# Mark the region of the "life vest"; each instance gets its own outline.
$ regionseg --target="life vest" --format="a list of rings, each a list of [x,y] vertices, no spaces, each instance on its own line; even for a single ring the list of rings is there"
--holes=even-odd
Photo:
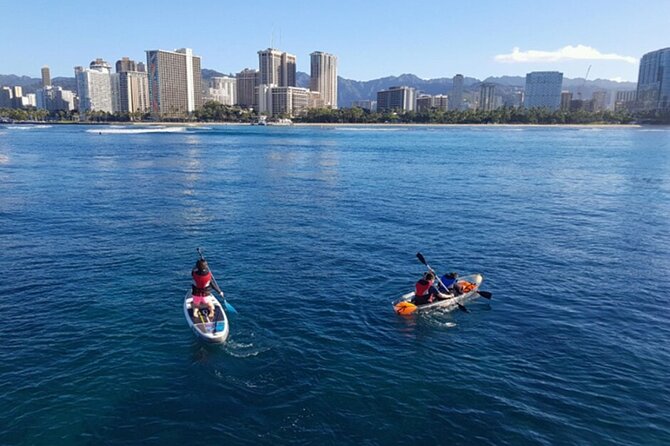
[[[475,289],[476,288],[476,284],[470,282],[464,281],[459,281],[458,284],[459,289],[460,287],[461,292],[465,294]]]
[[[192,288],[192,294],[196,296],[205,296],[211,293],[211,285],[212,275],[209,270],[201,271],[195,268],[192,272],[192,277],[193,281]]]
[[[419,297],[425,295],[426,293],[434,283],[434,280],[428,281],[424,279],[421,279],[415,283],[415,296]]]

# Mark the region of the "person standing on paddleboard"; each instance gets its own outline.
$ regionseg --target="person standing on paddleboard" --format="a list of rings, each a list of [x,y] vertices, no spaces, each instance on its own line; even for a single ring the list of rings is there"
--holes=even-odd
[[[208,316],[213,319],[215,315],[215,306],[209,297],[212,287],[223,296],[223,293],[216,283],[213,279],[206,260],[200,258],[196,263],[192,271],[192,277],[193,281],[192,288],[193,302],[194,316],[197,316],[197,310],[206,309],[209,311]]]

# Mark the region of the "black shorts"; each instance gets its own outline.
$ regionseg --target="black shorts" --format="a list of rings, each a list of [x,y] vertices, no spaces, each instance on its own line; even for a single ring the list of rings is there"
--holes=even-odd
[[[430,303],[430,299],[432,295],[433,294],[425,294],[427,295],[420,296],[416,296],[412,299],[412,303],[416,305],[424,305]]]

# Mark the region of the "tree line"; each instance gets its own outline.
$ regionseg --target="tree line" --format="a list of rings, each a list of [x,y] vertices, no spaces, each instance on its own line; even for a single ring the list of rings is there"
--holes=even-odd
[[[412,111],[402,112],[375,112],[355,107],[334,110],[330,109],[312,109],[294,120],[298,122],[321,123],[372,123],[427,124],[629,124],[636,121],[636,116],[624,111],[616,111],[589,112],[584,110],[570,111],[553,111],[548,109],[538,108],[531,109],[504,107],[489,111],[479,110],[447,111],[435,109],[419,112]]]
[[[609,111],[591,112],[583,110],[566,111],[537,108],[532,109],[505,107],[489,111],[479,110],[447,111],[436,109],[418,112],[414,111],[376,112],[356,107],[349,108],[331,109],[327,108],[309,109],[292,119],[296,123],[352,123],[371,124],[386,123],[409,124],[629,124],[633,123],[648,124],[670,124],[670,110],[649,112]],[[236,106],[225,105],[214,101],[208,101],[200,109],[188,114],[173,114],[159,115],[146,112],[118,112],[112,113],[96,111],[87,113],[84,119],[88,122],[143,122],[160,121],[221,122],[246,123],[257,121],[258,114],[254,111]],[[80,117],[77,111],[48,111],[29,107],[18,109],[0,109],[0,118],[16,121],[39,121],[78,122]]]

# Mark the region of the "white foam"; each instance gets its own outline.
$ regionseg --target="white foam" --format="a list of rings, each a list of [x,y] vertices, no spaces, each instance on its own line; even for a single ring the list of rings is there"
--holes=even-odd
[[[365,132],[392,131],[396,131],[403,130],[400,128],[377,127],[360,127],[362,128],[354,127],[335,127],[335,130],[342,131],[352,131]]]
[[[24,130],[39,129],[50,128],[53,126],[49,125],[22,125],[18,126],[10,126],[6,127],[7,129],[18,130]]]
[[[154,127],[150,128],[114,128],[96,129],[92,129],[86,130],[87,133],[110,134],[134,134],[157,133],[177,133],[186,131],[186,127]]]

